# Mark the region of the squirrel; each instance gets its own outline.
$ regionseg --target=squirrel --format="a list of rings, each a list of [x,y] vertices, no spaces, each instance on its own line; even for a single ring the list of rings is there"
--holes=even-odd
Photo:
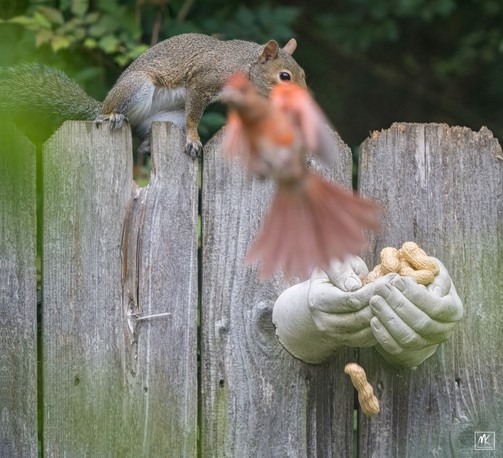
[[[237,72],[244,72],[262,94],[267,95],[274,84],[283,81],[292,81],[306,88],[304,71],[291,56],[298,45],[293,37],[282,49],[274,39],[264,45],[240,40],[223,41],[203,34],[189,33],[175,36],[153,46],[131,63],[121,75],[102,103],[89,96],[73,81],[61,71],[39,64],[28,64],[0,69],[0,111],[13,114],[27,112],[49,118],[58,125],[66,120],[95,120],[98,124],[109,120],[111,128],[120,128],[125,120],[129,121],[134,133],[141,141],[138,151],[146,154],[150,149],[150,128],[153,121],[172,121],[186,132],[186,153],[194,159],[201,153],[202,146],[197,130],[200,119],[207,106],[218,99],[223,85],[231,75]]]

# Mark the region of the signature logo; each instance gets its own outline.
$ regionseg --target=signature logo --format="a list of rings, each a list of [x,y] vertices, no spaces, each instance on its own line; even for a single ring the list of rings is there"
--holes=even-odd
[[[495,450],[495,432],[489,432],[475,432],[475,447],[474,445],[475,450]]]

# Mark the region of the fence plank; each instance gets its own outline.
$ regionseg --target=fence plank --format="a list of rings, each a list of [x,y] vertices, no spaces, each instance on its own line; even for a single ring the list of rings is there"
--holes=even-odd
[[[37,456],[37,347],[36,324],[37,320],[36,277],[36,162],[35,147],[9,123],[0,122],[0,311],[0,457]]]
[[[133,420],[123,417],[122,407],[124,380],[124,353],[125,333],[121,283],[121,248],[124,220],[132,189],[131,139],[128,129],[109,131],[107,127],[96,128],[93,123],[66,122],[44,146],[43,153],[44,195],[43,274],[44,307],[43,312],[44,408],[44,448],[46,456],[108,456],[128,450],[132,437],[123,436],[122,422]]]
[[[140,322],[137,335],[138,343],[138,362],[144,361],[143,370],[144,385],[139,387],[144,392],[144,426],[146,433],[143,439],[142,456],[151,457],[157,456],[190,457],[197,455],[197,404],[198,387],[197,370],[198,255],[198,164],[184,153],[185,137],[180,130],[170,123],[155,123],[153,127],[152,153],[154,168],[151,181],[145,192],[145,205],[140,235],[139,291],[139,312],[143,315],[166,313],[171,315]]]
[[[278,276],[270,281],[262,282],[258,280],[257,268],[244,267],[243,259],[272,195],[273,189],[272,183],[250,178],[238,165],[229,163],[221,157],[221,131],[206,145],[204,154],[202,208],[203,225],[201,354],[202,360],[201,386],[202,400],[201,450],[203,456],[331,456],[352,456],[353,400],[353,388],[343,373],[344,363],[354,358],[349,350],[344,352],[326,364],[317,367],[304,364],[289,355],[277,341],[271,319],[272,307],[277,296],[290,285]],[[349,187],[351,182],[351,159],[349,149],[338,140],[337,146],[341,153],[332,173]]]
[[[44,446],[47,456],[195,456],[197,439],[197,165],[183,155],[183,135],[172,127],[155,125],[152,146],[155,170],[148,188],[137,189],[132,180],[131,140],[129,130],[113,131],[98,129],[91,123],[64,123],[64,125],[44,148],[45,213],[44,218],[44,409]],[[171,315],[140,319],[162,313]]]
[[[381,399],[381,414],[373,419],[361,421],[360,456],[412,457],[441,456],[471,457],[474,453],[474,432],[479,431],[495,432],[497,441],[503,437],[503,396],[500,388],[503,372],[501,357],[503,318],[503,163],[500,145],[484,127],[478,134],[466,128],[434,124],[394,124],[389,130],[374,133],[363,145],[361,154],[360,187],[364,194],[375,197],[384,203],[387,213],[382,235],[373,241],[368,259],[370,265],[375,266],[380,249],[385,246],[399,246],[406,240],[416,240],[426,251],[442,260],[451,274],[465,307],[465,316],[458,331],[448,342],[440,346],[438,352],[415,370],[398,370],[387,368],[381,361],[374,350],[362,351],[362,362]]]

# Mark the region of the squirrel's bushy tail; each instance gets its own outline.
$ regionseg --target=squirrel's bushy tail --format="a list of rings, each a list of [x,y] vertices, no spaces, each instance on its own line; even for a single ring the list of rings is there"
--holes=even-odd
[[[249,262],[261,259],[263,263],[261,269],[261,276],[266,278],[272,275],[277,269],[282,267],[287,277],[297,276],[302,278],[309,274],[313,267],[327,268],[334,258],[342,259],[349,254],[360,254],[366,243],[364,230],[375,230],[379,228],[379,206],[375,203],[359,197],[309,171],[302,188],[293,188],[279,185],[270,209],[255,241],[245,258]]]
[[[19,117],[19,115],[32,117],[36,116],[55,124],[60,124],[66,120],[94,120],[101,111],[101,103],[89,96],[72,80],[62,71],[40,64],[24,64],[10,67],[0,67],[0,113]]]

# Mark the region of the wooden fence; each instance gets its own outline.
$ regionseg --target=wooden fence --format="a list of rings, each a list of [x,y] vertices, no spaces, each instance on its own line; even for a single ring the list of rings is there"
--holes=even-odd
[[[245,267],[242,260],[267,207],[273,188],[271,183],[252,179],[220,156],[221,132],[205,146],[202,169],[183,154],[184,136],[170,124],[154,124],[152,148],[154,167],[149,186],[139,189],[132,180],[131,137],[128,128],[112,132],[85,122],[67,122],[44,146],[39,165],[43,171],[43,218],[40,227],[43,281],[41,328],[37,333],[36,282],[36,156],[34,147],[11,126],[1,126],[0,191],[0,293],[0,457],[61,457],[314,457],[474,457],[477,431],[497,448],[479,456],[503,456],[503,160],[500,146],[486,128],[477,133],[465,128],[434,124],[394,124],[390,129],[372,134],[362,145],[359,182],[362,193],[382,201],[386,209],[384,230],[363,256],[372,267],[381,248],[413,239],[445,263],[465,305],[465,318],[450,340],[417,369],[395,369],[386,365],[374,349],[346,349],[321,366],[306,365],[290,356],[277,341],[271,319],[273,301],[289,285],[279,277],[267,282],[258,281],[256,268]],[[364,366],[381,402],[381,414],[371,419],[358,414],[358,429],[354,431],[354,390],[342,367],[352,360]],[[351,182],[352,159],[349,149],[334,135],[339,158],[329,175],[348,186]]]

